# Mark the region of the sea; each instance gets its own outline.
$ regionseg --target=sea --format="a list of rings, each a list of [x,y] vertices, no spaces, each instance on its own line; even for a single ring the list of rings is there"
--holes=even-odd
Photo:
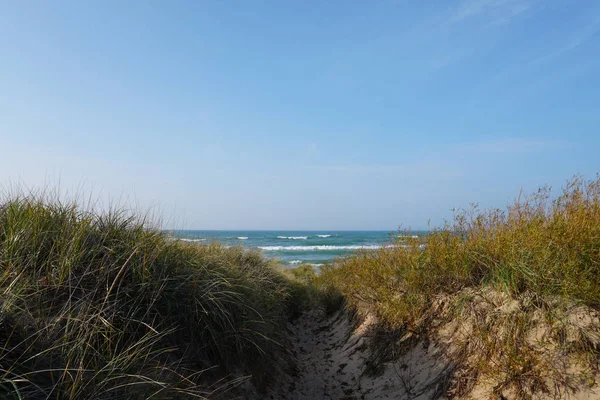
[[[291,267],[302,264],[310,264],[318,268],[326,263],[332,263],[335,258],[342,257],[360,249],[377,249],[383,246],[388,246],[398,240],[399,233],[392,231],[219,231],[182,230],[169,232],[176,238],[183,241],[198,242],[202,243],[219,242],[229,246],[238,245],[260,250],[266,257],[279,260],[285,265]],[[424,232],[417,231],[408,233],[415,236],[423,234]],[[403,231],[400,236],[407,235]]]

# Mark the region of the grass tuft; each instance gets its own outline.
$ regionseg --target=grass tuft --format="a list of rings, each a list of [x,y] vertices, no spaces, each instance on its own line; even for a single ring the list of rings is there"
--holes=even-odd
[[[142,219],[119,210],[100,214],[43,195],[9,196],[0,203],[0,397],[20,399],[202,398],[217,394],[243,380],[251,378],[257,387],[264,387],[268,380],[268,369],[275,362],[285,340],[284,328],[294,304],[294,286],[275,263],[267,260],[257,252],[214,244],[201,246],[174,240]]]
[[[577,176],[568,182],[559,195],[553,198],[549,187],[543,187],[530,197],[517,199],[505,210],[496,209],[481,211],[476,207],[456,212],[453,221],[423,237],[406,239],[391,248],[359,252],[338,262],[336,267],[323,270],[318,279],[341,292],[350,306],[369,308],[389,331],[403,330],[422,337],[435,336],[436,329],[453,321],[461,321],[461,331],[469,334],[464,336],[453,334],[453,346],[469,357],[462,360],[473,376],[493,380],[496,393],[511,393],[511,397],[526,398],[533,393],[551,392],[555,395],[577,388],[584,381],[593,384],[600,354],[597,311],[600,307],[600,176],[588,182]]]

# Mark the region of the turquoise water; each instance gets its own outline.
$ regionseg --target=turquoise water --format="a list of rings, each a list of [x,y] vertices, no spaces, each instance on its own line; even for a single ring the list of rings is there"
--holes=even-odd
[[[386,231],[209,231],[187,230],[170,232],[176,237],[181,240],[205,243],[216,241],[229,245],[242,245],[246,247],[260,249],[266,257],[278,259],[290,266],[307,263],[319,266],[327,262],[332,262],[334,258],[339,257],[360,249],[376,249],[390,244],[397,239],[398,232]],[[415,236],[423,232],[413,232]]]

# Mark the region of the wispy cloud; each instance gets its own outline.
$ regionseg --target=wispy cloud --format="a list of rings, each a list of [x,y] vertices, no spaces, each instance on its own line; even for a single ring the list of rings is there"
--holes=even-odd
[[[563,45],[544,55],[536,58],[529,62],[530,65],[536,65],[550,62],[575,49],[585,44],[600,34],[600,14],[596,13],[592,21],[575,32],[571,37],[567,37]]]
[[[473,89],[470,107],[474,107],[480,97],[501,89],[506,93],[510,92],[510,97],[519,101],[524,101],[532,95],[551,86],[566,82],[575,77],[580,77],[597,69],[598,59],[584,55],[583,49],[597,40],[600,35],[600,4],[582,9],[566,29],[562,29],[558,35],[549,35],[544,38],[543,46],[537,46],[533,47],[519,59],[507,59],[503,66],[494,73],[489,75],[486,80],[482,81]],[[563,9],[562,5],[552,12]],[[590,46],[590,55],[595,50]]]
[[[437,52],[431,52],[436,55],[425,64],[429,66],[431,72],[439,71],[450,65],[456,64],[467,58],[471,57],[481,50],[493,45],[494,41],[490,40],[489,29],[506,25],[532,11],[540,0],[460,0],[451,7],[438,14],[434,24],[427,27],[429,34],[435,36],[439,43],[451,43],[451,45],[440,46]],[[469,32],[469,40],[464,40],[460,33]],[[453,40],[454,35],[458,33],[457,39]]]
[[[490,24],[504,24],[509,22],[514,18],[529,10],[532,6],[532,2],[528,0],[462,0],[456,8],[449,22],[455,23],[474,18],[482,17],[487,19]]]

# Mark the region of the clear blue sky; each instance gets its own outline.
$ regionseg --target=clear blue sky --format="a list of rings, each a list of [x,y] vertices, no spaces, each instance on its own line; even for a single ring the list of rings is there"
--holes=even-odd
[[[0,2],[0,184],[19,182],[30,187],[59,182],[63,190],[94,191],[95,195],[161,210],[173,227],[214,229],[395,229],[399,224],[419,230],[451,216],[450,209],[476,202],[483,206],[505,206],[523,188],[529,192],[546,183],[558,187],[576,172],[591,179],[600,168],[600,2],[593,0],[333,1],[198,1],[104,1]]]

